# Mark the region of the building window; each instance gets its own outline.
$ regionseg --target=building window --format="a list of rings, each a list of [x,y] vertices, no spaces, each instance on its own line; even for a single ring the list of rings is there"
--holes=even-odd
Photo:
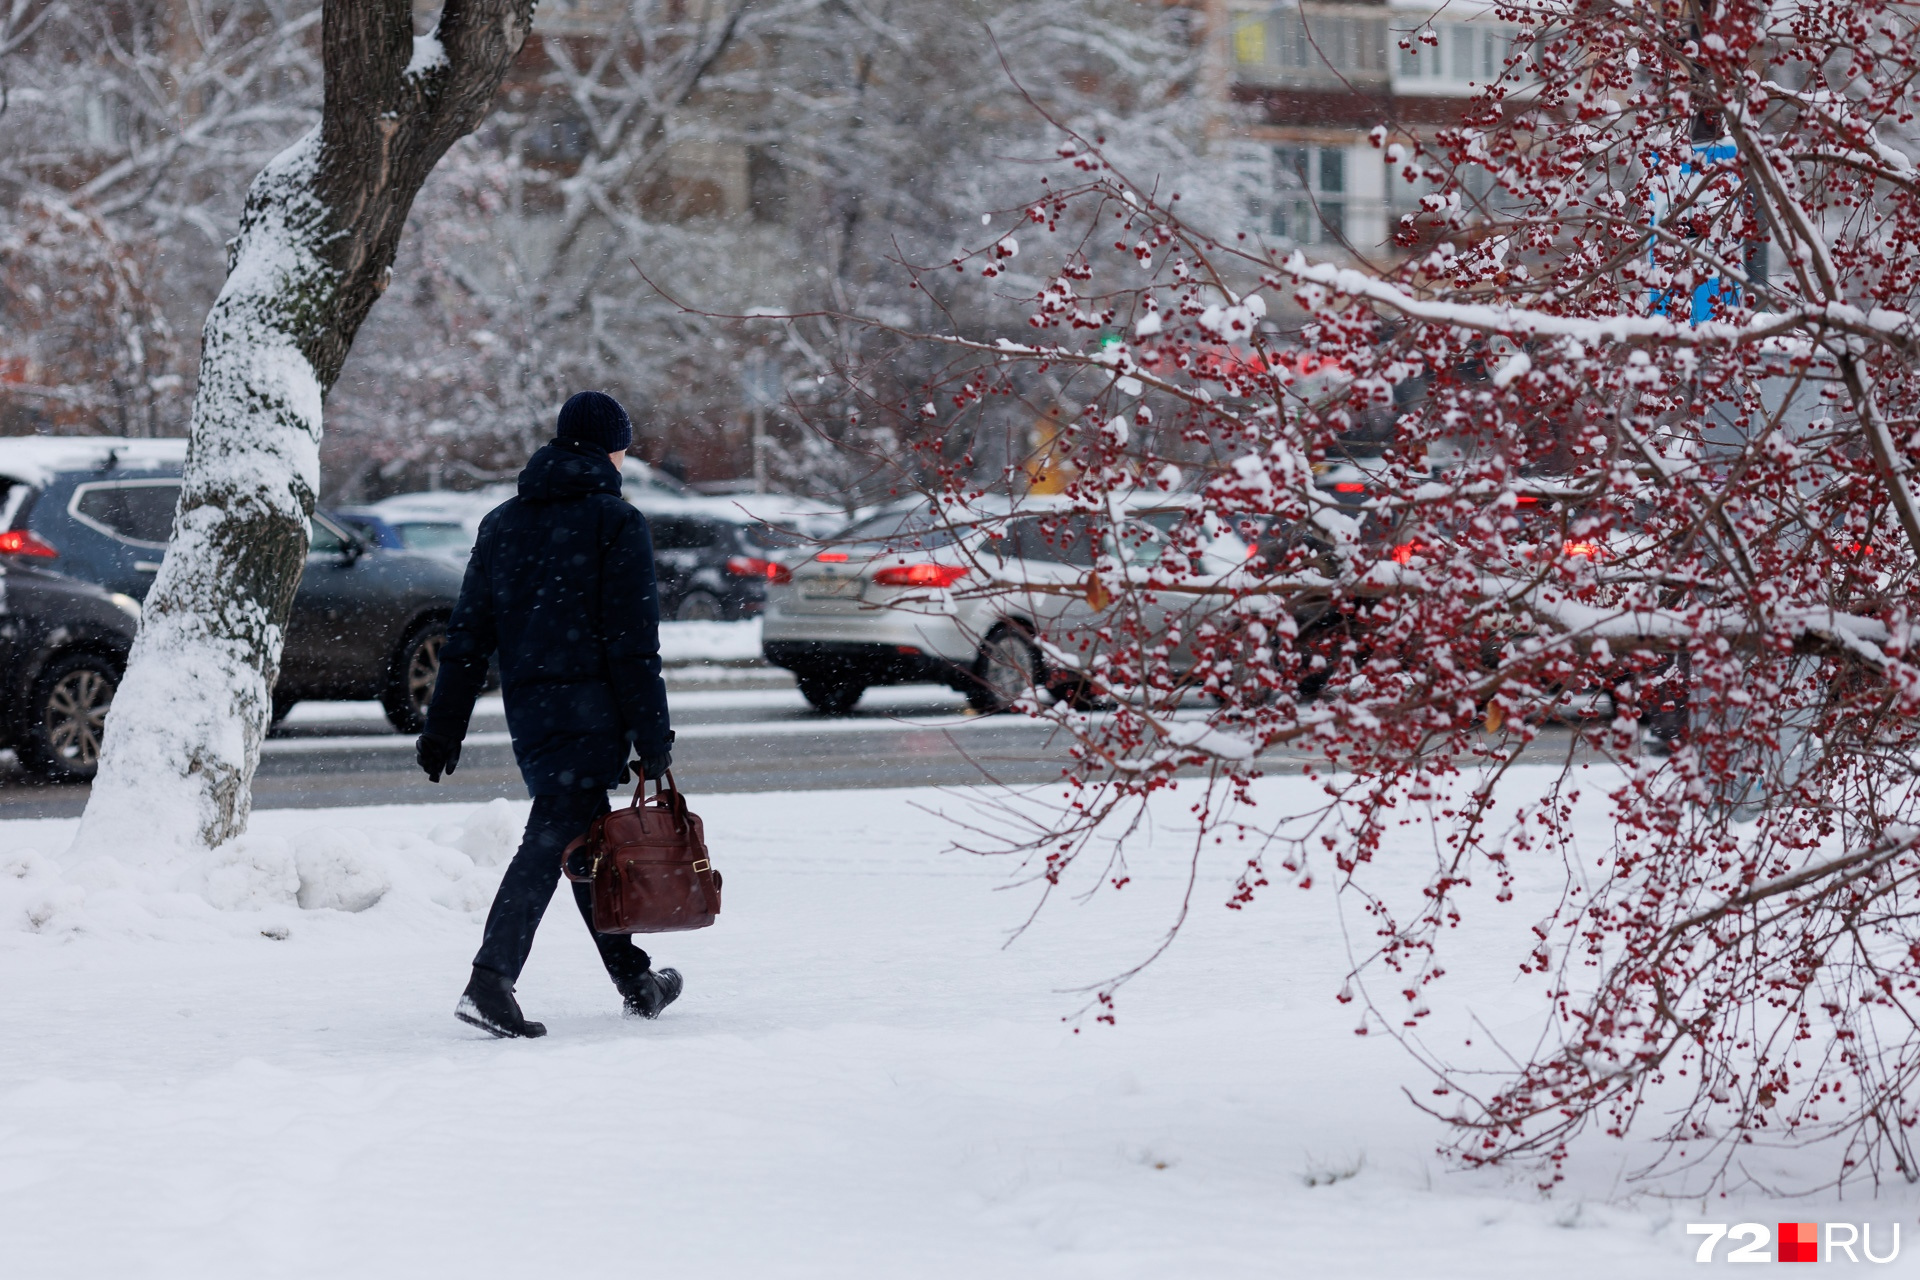
[[[1268,22],[1262,17],[1243,17],[1237,22],[1233,32],[1233,45],[1236,62],[1246,66],[1264,66],[1267,61],[1267,40]]]
[[[1306,82],[1335,84],[1348,81],[1384,79],[1388,70],[1385,20],[1352,6],[1312,7],[1280,7],[1262,15],[1240,15],[1232,29],[1233,56],[1241,79],[1256,82],[1287,83]]]
[[[1345,148],[1281,145],[1271,148],[1271,197],[1265,202],[1266,230],[1271,236],[1304,245],[1342,243],[1346,237],[1348,183]]]

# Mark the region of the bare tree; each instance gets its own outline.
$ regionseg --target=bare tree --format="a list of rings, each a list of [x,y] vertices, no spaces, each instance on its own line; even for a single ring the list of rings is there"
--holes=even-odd
[[[146,602],[142,628],[114,709],[108,744],[79,839],[82,848],[117,849],[160,841],[205,848],[242,831],[250,809],[250,783],[268,720],[283,631],[303,564],[316,492],[322,404],[366,315],[391,279],[391,266],[414,196],[447,148],[479,124],[531,25],[534,0],[448,0],[433,34],[415,39],[409,0],[327,0],[320,36],[326,89],[320,125],[274,159],[253,182],[229,256],[227,282],[206,321],[189,456],[170,552]]]
[[[515,466],[567,386],[607,385],[644,409],[643,440],[746,471],[758,414],[763,468],[775,483],[850,502],[883,494],[891,479],[872,456],[899,458],[846,395],[835,370],[869,360],[864,331],[820,317],[796,324],[726,320],[722,314],[858,309],[927,323],[951,310],[976,332],[1017,333],[1026,322],[1012,301],[964,279],[915,282],[900,263],[945,259],[983,207],[996,207],[1054,144],[1045,118],[1013,93],[1008,66],[1050,113],[1126,141],[1129,155],[1192,174],[1198,167],[1204,106],[1190,93],[1197,55],[1147,7],[1107,0],[1052,0],[970,6],[794,0],[693,4],[632,0],[595,39],[547,36],[544,63],[524,71],[485,130],[454,153],[424,195],[419,244],[437,253],[410,259],[408,309],[376,319],[383,339],[355,359],[339,400],[335,445],[342,463],[410,477],[500,474]],[[421,336],[446,333],[462,344],[462,360],[440,359]],[[926,372],[904,348],[890,367],[908,387]],[[396,414],[423,431],[392,433]]]
[[[176,368],[179,344],[151,283],[150,269],[156,246],[150,238],[128,245],[102,220],[70,205],[28,195],[0,217],[0,306],[10,321],[0,333],[0,429],[99,432],[138,436],[159,435],[167,408],[180,397],[183,380]]]
[[[10,429],[123,430],[180,434],[186,426],[194,330],[219,286],[220,247],[232,233],[249,178],[318,118],[318,5],[311,0],[246,0],[214,6],[191,0],[106,5],[43,0],[14,4],[0,21],[0,225],[10,277],[29,290],[41,266],[92,243],[97,262],[118,262],[112,278],[137,283],[137,307],[63,306],[58,325],[69,345],[126,351],[133,313],[188,338],[183,342],[143,340],[144,389],[127,379],[121,364],[94,358],[61,363],[60,395],[31,404],[16,393]],[[91,274],[70,261],[67,286]],[[15,345],[45,342],[16,333]]]

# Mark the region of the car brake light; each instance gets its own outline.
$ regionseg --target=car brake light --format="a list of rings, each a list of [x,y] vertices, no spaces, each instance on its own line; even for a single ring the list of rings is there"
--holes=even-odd
[[[57,558],[59,554],[56,549],[29,531],[16,529],[0,532],[0,553],[43,558]]]
[[[1564,544],[1563,550],[1567,556],[1594,559],[1598,558],[1600,550],[1599,546],[1595,542],[1583,540],[1567,540]]]
[[[1366,485],[1362,483],[1353,483],[1343,482],[1332,485],[1334,492],[1352,494],[1366,492]]]
[[[920,563],[892,566],[878,571],[872,580],[877,584],[891,586],[947,588],[968,573],[966,566],[960,566]]]
[[[725,567],[728,573],[738,577],[764,578],[773,583],[785,583],[791,580],[791,572],[780,564],[756,557],[746,556],[732,556],[726,562]]]
[[[1426,545],[1416,542],[1410,542],[1395,546],[1392,550],[1391,556],[1394,561],[1403,565],[1409,564],[1414,556],[1418,554],[1424,554],[1427,550]]]
[[[814,558],[819,562],[846,562],[850,558],[846,552],[821,552]]]

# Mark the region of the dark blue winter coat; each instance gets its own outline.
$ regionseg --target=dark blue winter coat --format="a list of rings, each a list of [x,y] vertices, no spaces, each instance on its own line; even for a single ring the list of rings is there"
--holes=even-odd
[[[463,739],[492,655],[497,649],[507,721],[517,762],[531,795],[607,789],[616,783],[631,750],[643,757],[665,755],[673,740],[659,658],[657,589],[649,528],[643,516],[620,497],[620,476],[604,451],[558,440],[537,451],[518,479],[518,494],[483,519],[441,653],[439,673],[427,717],[427,732]]]

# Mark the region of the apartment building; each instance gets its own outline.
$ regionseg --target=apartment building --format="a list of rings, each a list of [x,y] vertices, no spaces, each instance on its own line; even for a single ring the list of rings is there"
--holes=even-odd
[[[1484,4],[1418,0],[1330,3],[1296,0],[1262,4],[1239,0],[1212,0],[1212,91],[1223,107],[1215,133],[1246,191],[1247,228],[1278,244],[1306,247],[1323,256],[1384,254],[1399,216],[1416,207],[1420,190],[1395,176],[1368,134],[1379,125],[1394,134],[1422,136],[1459,119],[1466,102],[1506,72],[1514,32]]]

